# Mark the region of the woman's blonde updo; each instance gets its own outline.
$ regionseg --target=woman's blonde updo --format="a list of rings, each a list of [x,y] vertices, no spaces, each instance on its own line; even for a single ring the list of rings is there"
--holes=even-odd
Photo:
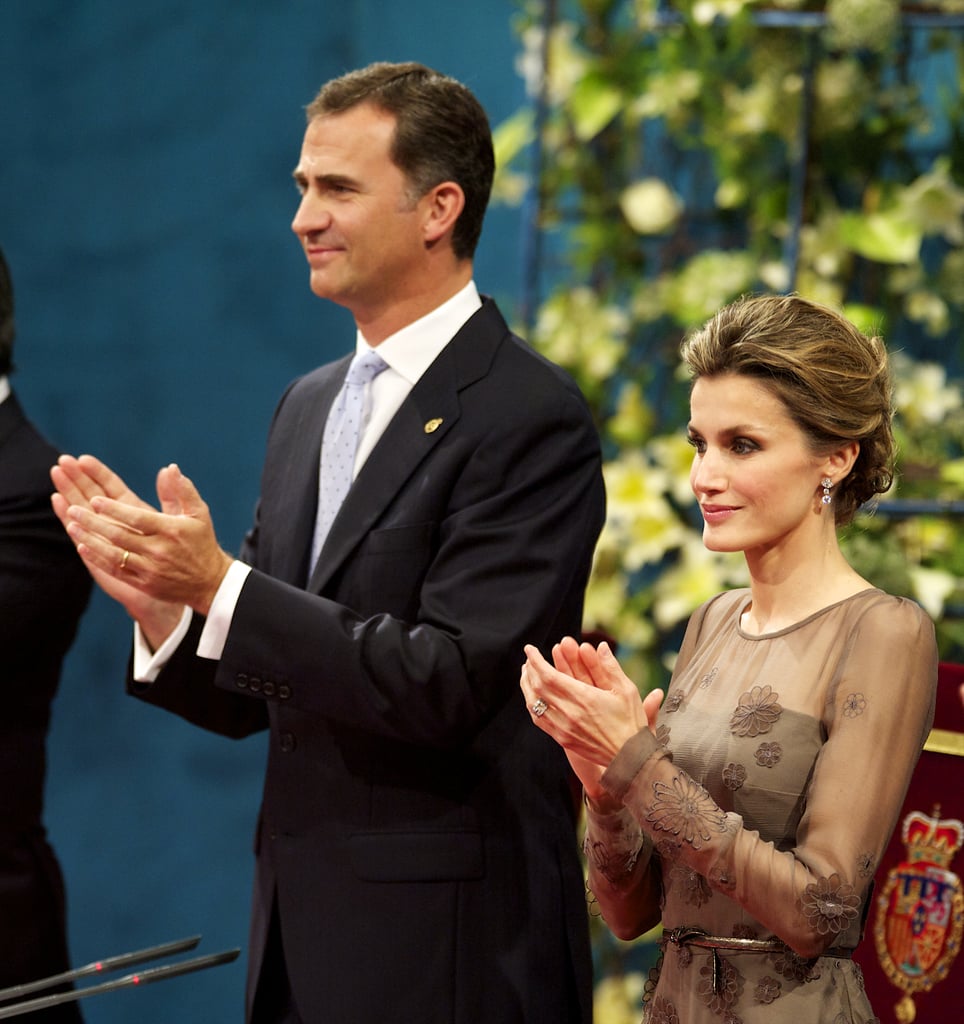
[[[849,522],[861,505],[889,488],[893,482],[894,442],[892,431],[892,388],[886,349],[881,338],[865,336],[844,317],[832,309],[794,295],[745,297],[723,308],[681,346],[681,355],[693,379],[731,374],[750,376],[762,382],[783,402],[793,420],[799,425],[816,454],[826,454],[848,441],[859,441],[860,453],[849,475],[835,487],[833,506],[837,525]]]

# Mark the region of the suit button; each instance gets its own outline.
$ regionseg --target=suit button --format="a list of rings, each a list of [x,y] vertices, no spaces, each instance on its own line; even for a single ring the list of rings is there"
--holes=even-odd
[[[297,745],[297,743],[295,735],[289,732],[284,732],[279,735],[279,743],[281,751],[285,753],[289,753],[294,751]]]
[[[242,689],[246,689],[248,686],[248,678],[246,674],[240,673],[236,676],[236,684],[237,688]]]
[[[263,686],[262,691],[265,697],[271,697],[275,695],[276,689],[274,683],[270,681],[266,681]]]
[[[291,696],[291,688],[286,684],[280,684],[277,689],[277,693],[280,700],[288,700]]]
[[[251,677],[248,684],[250,691],[254,693],[259,693],[262,689],[262,680],[258,677]]]

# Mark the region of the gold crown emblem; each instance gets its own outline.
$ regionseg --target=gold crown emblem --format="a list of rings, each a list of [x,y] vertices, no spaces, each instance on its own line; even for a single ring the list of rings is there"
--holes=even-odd
[[[908,814],[903,823],[902,830],[902,840],[907,850],[908,861],[912,864],[926,861],[948,870],[954,856],[964,843],[964,823],[955,819],[940,819],[940,806],[936,804],[931,817],[917,811]]]

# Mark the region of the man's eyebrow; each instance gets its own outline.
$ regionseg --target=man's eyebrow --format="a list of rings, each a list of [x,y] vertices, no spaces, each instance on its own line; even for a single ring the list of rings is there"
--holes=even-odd
[[[325,186],[350,187],[357,187],[357,180],[348,175],[333,173],[310,175],[300,168],[296,168],[292,173],[293,180],[298,184],[303,186],[308,184],[309,182]]]

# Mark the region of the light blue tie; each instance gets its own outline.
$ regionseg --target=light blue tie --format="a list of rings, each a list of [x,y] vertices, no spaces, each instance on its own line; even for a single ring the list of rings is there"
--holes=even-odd
[[[311,566],[313,567],[332,523],[352,483],[355,457],[359,441],[367,385],[381,372],[387,368],[387,364],[376,351],[370,350],[355,356],[350,366],[343,385],[332,406],[324,429],[320,461],[318,510],[311,552]]]

